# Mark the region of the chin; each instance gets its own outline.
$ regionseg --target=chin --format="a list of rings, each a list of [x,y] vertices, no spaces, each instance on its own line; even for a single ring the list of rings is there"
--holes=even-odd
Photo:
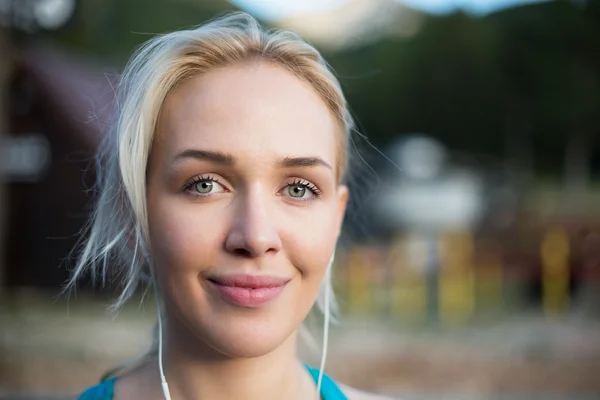
[[[188,328],[192,328],[195,337],[201,342],[218,353],[233,358],[253,358],[263,356],[272,352],[285,343],[294,333],[297,327],[291,320],[286,324],[282,323],[286,316],[275,318],[265,318],[265,316],[232,316],[216,315],[208,320],[199,321]]]

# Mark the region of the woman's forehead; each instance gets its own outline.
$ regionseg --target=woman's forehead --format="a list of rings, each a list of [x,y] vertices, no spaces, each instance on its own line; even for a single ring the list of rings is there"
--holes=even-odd
[[[192,78],[180,85],[169,97],[165,103],[159,125],[159,139],[162,151],[172,155],[188,148],[210,149],[240,155],[312,156],[321,157],[334,166],[339,132],[339,124],[317,92],[307,83],[302,81],[283,68],[269,63],[256,64],[243,64],[221,68],[201,76]]]

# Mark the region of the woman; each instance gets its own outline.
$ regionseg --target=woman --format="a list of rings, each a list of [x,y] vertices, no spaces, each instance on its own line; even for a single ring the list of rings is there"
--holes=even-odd
[[[72,287],[85,272],[105,279],[107,275],[123,277],[124,289],[115,306],[124,303],[146,277],[156,292],[159,320],[157,349],[135,366],[86,391],[79,399],[107,400],[150,399],[372,399],[377,397],[340,386],[323,374],[330,308],[334,304],[330,281],[330,270],[349,192],[343,184],[348,162],[348,145],[352,124],[340,86],[317,51],[292,33],[264,31],[249,15],[236,12],[197,28],[158,36],[139,49],[126,68],[120,86],[119,115],[114,142],[106,148],[109,157],[97,207],[81,256],[68,287]],[[322,363],[319,371],[300,362],[295,351],[300,325],[316,302],[326,318]]]

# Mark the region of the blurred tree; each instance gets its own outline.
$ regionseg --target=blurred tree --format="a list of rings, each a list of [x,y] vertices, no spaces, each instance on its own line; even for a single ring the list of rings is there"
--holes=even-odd
[[[503,77],[503,84],[499,87],[503,92],[506,113],[518,122],[506,133],[522,148],[536,148],[540,159],[540,167],[547,170],[563,165],[569,186],[581,186],[590,176],[592,136],[600,132],[600,125],[595,117],[600,111],[600,58],[600,18],[588,9],[575,6],[568,2],[558,1],[538,7],[528,7],[507,11],[494,16],[492,23],[496,25],[494,30],[499,33],[496,43],[498,61]],[[564,163],[556,163],[557,159],[563,159]]]
[[[329,55],[329,59],[340,75],[362,129],[376,144],[385,145],[398,135],[421,132],[437,137],[453,149],[498,156],[512,160],[525,169],[534,168],[545,172],[559,173],[564,165],[556,160],[573,160],[566,163],[580,178],[588,174],[584,170],[591,165],[588,154],[600,130],[600,122],[597,118],[600,104],[600,22],[597,1],[589,1],[583,7],[563,0],[514,8],[479,19],[458,13],[444,17],[429,18],[419,33],[410,39],[388,39],[363,47]]]

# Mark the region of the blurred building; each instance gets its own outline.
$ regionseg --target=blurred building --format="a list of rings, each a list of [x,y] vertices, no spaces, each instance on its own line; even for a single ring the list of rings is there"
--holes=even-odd
[[[0,1],[0,62],[0,295],[5,284],[6,272],[6,238],[10,231],[8,226],[8,190],[7,186],[11,172],[17,172],[14,155],[17,148],[23,148],[14,142],[9,135],[9,115],[8,108],[12,101],[11,94],[12,75],[15,64],[15,48],[14,37],[23,33],[30,34],[42,28],[49,29],[55,29],[65,24],[73,14],[75,7],[75,0],[67,0],[60,2],[40,0],[36,1]]]
[[[6,130],[6,115],[4,111],[9,100],[8,97],[7,83],[9,78],[11,62],[9,39],[7,30],[0,26],[0,54],[3,54],[0,58],[0,152],[3,148],[2,145]],[[4,281],[4,271],[5,267],[3,258],[5,241],[4,239],[6,232],[6,201],[5,178],[0,169],[0,293],[2,292],[2,288]]]
[[[78,240],[79,234],[88,217],[88,211],[92,196],[87,196],[95,183],[94,155],[109,120],[113,94],[110,84],[110,75],[105,74],[105,70],[74,54],[46,44],[28,44],[15,51],[12,69],[8,82],[10,101],[6,110],[7,133],[3,149],[3,174],[7,180],[6,191],[6,226],[4,264],[5,285],[9,287],[60,287],[67,278],[67,258]]]

